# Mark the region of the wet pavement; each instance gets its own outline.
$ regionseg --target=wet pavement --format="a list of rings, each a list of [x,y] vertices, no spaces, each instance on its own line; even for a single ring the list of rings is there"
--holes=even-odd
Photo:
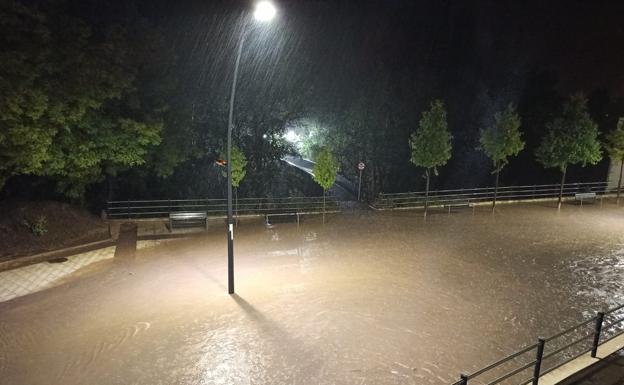
[[[227,296],[225,232],[212,230],[201,238],[173,240],[137,250],[134,259],[106,259],[79,270],[60,285],[0,304],[0,384],[443,384],[455,381],[460,371],[471,372],[535,340],[538,335],[551,335],[592,315],[594,311],[624,302],[624,210],[607,205],[579,207],[567,205],[560,211],[538,204],[521,206],[502,206],[494,216],[485,208],[453,214],[435,213],[424,222],[420,212],[354,212],[329,217],[324,227],[319,217],[305,218],[300,225],[285,223],[268,230],[259,224],[242,224],[235,235],[237,296]]]
[[[624,351],[620,351],[587,370],[577,379],[561,385],[624,385]]]
[[[0,271],[0,302],[6,301],[48,288],[53,286],[83,267],[103,260],[113,258],[115,247],[106,247],[100,249],[65,257],[59,257],[48,262],[44,262],[6,271]]]

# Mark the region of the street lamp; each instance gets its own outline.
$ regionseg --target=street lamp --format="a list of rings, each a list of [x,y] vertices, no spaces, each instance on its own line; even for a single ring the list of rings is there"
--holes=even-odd
[[[256,4],[254,15],[255,19],[262,22],[267,22],[272,20],[276,13],[276,10],[273,4],[269,1],[261,1]]]
[[[227,233],[228,255],[228,294],[234,294],[234,265],[233,242],[233,234],[234,228],[232,204],[232,167],[231,156],[233,120],[233,113],[236,88],[240,61],[245,38],[247,21],[245,19],[239,40],[237,53],[234,70],[229,108],[227,138],[227,186],[228,190],[227,201],[227,219],[228,229]],[[276,10],[273,4],[269,1],[261,1],[256,4],[254,14],[254,18],[260,22],[269,22],[276,15]]]

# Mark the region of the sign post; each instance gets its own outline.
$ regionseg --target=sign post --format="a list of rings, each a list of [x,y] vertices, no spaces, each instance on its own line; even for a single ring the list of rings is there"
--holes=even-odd
[[[361,191],[361,185],[362,177],[362,173],[365,168],[365,163],[361,161],[358,164],[359,175],[358,188],[358,202],[360,201]]]

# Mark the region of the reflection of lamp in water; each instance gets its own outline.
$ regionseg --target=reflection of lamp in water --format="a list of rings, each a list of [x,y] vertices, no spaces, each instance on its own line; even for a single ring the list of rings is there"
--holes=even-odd
[[[227,217],[228,231],[227,235],[228,243],[228,294],[234,294],[234,274],[233,251],[233,230],[232,195],[231,140],[233,125],[233,113],[236,88],[240,61],[246,33],[246,26],[247,22],[245,19],[239,40],[233,75],[230,101],[228,118],[227,137],[227,198]],[[264,22],[270,21],[276,15],[276,10],[272,3],[268,1],[261,1],[256,4],[254,13],[254,17],[257,21]]]

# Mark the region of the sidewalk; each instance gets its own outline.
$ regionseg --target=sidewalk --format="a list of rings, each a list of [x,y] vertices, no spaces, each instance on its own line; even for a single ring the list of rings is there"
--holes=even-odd
[[[624,385],[624,350],[615,353],[581,374],[577,375],[575,379],[562,383],[562,385]]]
[[[83,267],[106,259],[113,258],[115,251],[115,246],[111,246],[87,252],[59,258],[58,263],[50,262],[42,262],[22,267],[0,272],[0,303],[11,299],[33,293],[54,286],[59,281]]]
[[[95,244],[85,245],[26,258],[12,262],[21,264],[0,272],[0,302],[6,301],[46,289],[54,286],[59,282],[81,268],[96,262],[112,258],[133,258],[137,247],[137,225],[128,223],[120,225],[120,232],[116,244],[111,240]],[[84,249],[87,247],[94,247],[94,250]]]

